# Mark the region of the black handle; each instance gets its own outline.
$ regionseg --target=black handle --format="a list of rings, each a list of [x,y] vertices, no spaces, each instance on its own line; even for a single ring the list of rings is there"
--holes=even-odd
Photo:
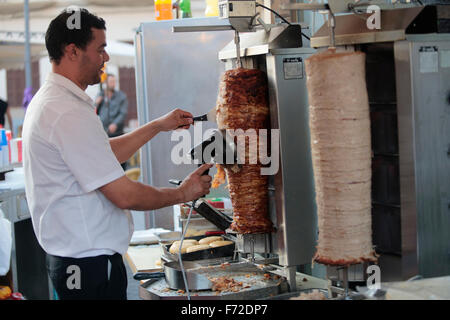
[[[170,178],[169,183],[176,185],[180,185],[182,182],[182,180],[171,179]]]
[[[204,115],[193,117],[193,121],[195,122],[196,121],[205,121],[209,120],[207,118],[207,114],[204,114]]]
[[[200,201],[195,207],[196,212],[202,216],[207,220],[216,226],[221,230],[225,230],[229,228],[232,222],[232,219],[212,206],[212,205],[205,201]]]
[[[142,272],[138,272],[133,275],[133,277],[135,280],[139,280],[154,279],[161,278],[165,277],[165,276],[164,272],[154,272],[150,273]]]

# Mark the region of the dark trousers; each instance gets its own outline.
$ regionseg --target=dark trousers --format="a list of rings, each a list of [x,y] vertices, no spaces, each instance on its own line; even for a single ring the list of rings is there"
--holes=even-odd
[[[124,265],[122,256],[117,253],[113,255],[102,255],[93,257],[81,258],[76,258],[60,257],[47,254],[46,260],[48,273],[54,287],[60,300],[126,300],[127,278],[126,269]]]

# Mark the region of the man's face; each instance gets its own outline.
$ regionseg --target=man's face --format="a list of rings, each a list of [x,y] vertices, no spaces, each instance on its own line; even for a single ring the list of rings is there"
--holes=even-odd
[[[113,76],[109,76],[107,79],[107,87],[109,90],[113,90],[115,89],[116,81],[115,77]]]
[[[83,82],[87,85],[91,85],[96,84],[100,82],[103,71],[101,70],[103,67],[105,62],[109,61],[109,55],[105,52],[106,42],[106,37],[105,30],[93,28],[91,29],[93,33],[93,37],[90,43],[86,47],[84,51],[82,49],[82,55],[80,68],[81,68],[83,75]]]

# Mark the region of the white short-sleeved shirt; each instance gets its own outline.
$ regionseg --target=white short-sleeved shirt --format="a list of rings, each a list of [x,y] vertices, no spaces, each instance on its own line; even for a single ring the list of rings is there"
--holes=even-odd
[[[132,235],[133,227],[130,217],[106,198],[98,189],[103,186],[123,176],[124,172],[113,152],[99,117],[96,115],[93,101],[83,90],[70,80],[56,73],[50,73],[46,81],[36,94],[27,108],[23,128],[23,157],[26,195],[35,233],[40,244],[47,253],[58,256],[80,258],[104,254],[125,253]]]

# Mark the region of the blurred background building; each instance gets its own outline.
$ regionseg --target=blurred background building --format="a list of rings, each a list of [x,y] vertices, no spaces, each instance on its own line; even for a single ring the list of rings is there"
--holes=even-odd
[[[155,15],[154,0],[71,0],[29,0],[28,8],[29,14],[28,19],[29,23],[30,63],[32,90],[34,94],[45,80],[51,68],[45,46],[45,32],[50,21],[65,8],[72,5],[86,8],[91,12],[100,16],[106,20],[108,45],[107,50],[111,58],[107,65],[107,72],[117,75],[117,87],[127,95],[129,103],[129,110],[126,124],[132,129],[137,123],[134,59],[134,48],[133,44],[135,31],[142,22],[155,21]],[[0,98],[8,102],[13,119],[13,128],[14,136],[19,136],[25,110],[22,105],[26,84],[25,43],[25,26],[24,1],[12,0],[0,0]],[[191,0],[192,17],[205,17],[206,0]],[[87,92],[93,99],[99,91],[99,85],[88,87]],[[172,10],[174,19],[177,14],[177,10]]]

